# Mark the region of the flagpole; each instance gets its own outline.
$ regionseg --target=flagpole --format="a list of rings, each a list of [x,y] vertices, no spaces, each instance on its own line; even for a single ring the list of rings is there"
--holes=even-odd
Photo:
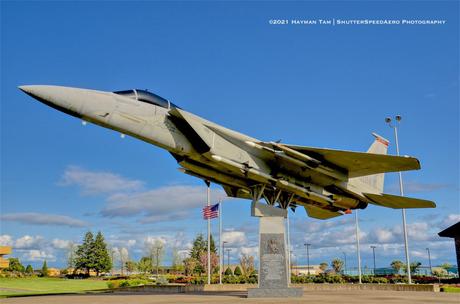
[[[210,273],[211,275],[210,267],[211,269],[210,256],[210,228],[211,230],[210,223],[210,219],[208,216],[207,223],[207,268],[207,284],[210,284],[211,282]],[[207,189],[207,205],[209,208],[210,204],[210,182],[208,181],[206,181]]]
[[[222,277],[223,265],[222,258],[223,260],[222,245],[222,210],[223,212],[222,206],[222,202],[220,199],[219,204],[219,256],[220,254],[219,261],[220,265],[219,266],[219,284],[222,284]]]

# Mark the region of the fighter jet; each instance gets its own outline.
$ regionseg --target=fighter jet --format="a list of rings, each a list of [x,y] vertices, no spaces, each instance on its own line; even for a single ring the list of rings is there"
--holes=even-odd
[[[354,209],[364,209],[370,204],[397,209],[404,208],[435,208],[435,203],[431,201],[382,193],[384,185],[384,173],[420,169],[420,162],[415,157],[387,155],[389,141],[377,134],[372,133],[375,139],[367,152],[355,152],[286,144],[272,141],[262,141],[229,129],[186,111],[168,100],[146,90],[135,89],[110,92],[59,86],[37,85],[19,86],[24,92],[48,106],[88,122],[126,134],[166,150],[172,155],[180,166],[181,171],[195,177],[221,185],[229,197],[249,199],[255,202],[263,199],[270,205],[286,209],[302,206],[311,218],[326,219],[349,213]]]

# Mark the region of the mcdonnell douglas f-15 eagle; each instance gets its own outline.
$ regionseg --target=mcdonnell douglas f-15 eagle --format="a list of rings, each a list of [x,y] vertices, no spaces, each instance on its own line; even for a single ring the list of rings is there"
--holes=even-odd
[[[35,85],[18,87],[24,92],[47,105],[68,114],[98,125],[121,132],[167,150],[176,160],[184,173],[221,185],[229,197],[243,198],[258,201],[263,198],[269,205],[294,209],[298,206],[303,206],[310,217],[321,219],[326,219],[349,213],[353,209],[364,209],[369,204],[398,209],[403,208],[435,208],[435,203],[431,201],[387,194],[383,193],[384,173],[420,169],[420,162],[415,157],[387,155],[389,141],[374,133],[375,139],[367,152],[354,152],[262,141],[229,129],[195,115],[177,106],[168,100],[148,91],[136,89],[112,92],[57,86]]]

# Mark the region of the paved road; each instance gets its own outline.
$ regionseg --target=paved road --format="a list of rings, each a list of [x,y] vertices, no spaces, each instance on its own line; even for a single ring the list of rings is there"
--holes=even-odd
[[[110,294],[66,295],[42,296],[0,299],[0,303],[11,304],[15,303],[22,304],[38,303],[55,304],[81,304],[79,303],[103,304],[134,303],[139,304],[162,303],[249,303],[316,303],[320,304],[327,303],[351,303],[355,304],[366,303],[391,304],[395,303],[414,304],[426,303],[445,304],[451,303],[460,304],[460,293],[407,292],[395,291],[312,291],[305,294],[303,298],[291,299],[246,299],[246,292],[210,292],[199,294],[138,294],[140,293]]]

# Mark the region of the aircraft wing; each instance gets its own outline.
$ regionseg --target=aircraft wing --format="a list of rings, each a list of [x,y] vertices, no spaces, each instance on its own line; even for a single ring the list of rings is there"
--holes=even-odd
[[[437,206],[434,202],[426,200],[399,196],[387,194],[379,194],[363,193],[373,204],[381,206],[395,209],[412,208],[434,208]]]
[[[285,146],[298,152],[302,153],[320,161],[321,163],[330,164],[344,169],[347,171],[350,178],[388,172],[394,172],[410,170],[416,170],[420,169],[420,163],[418,159],[406,156],[395,156],[362,152],[357,152],[319,148],[282,144]]]

